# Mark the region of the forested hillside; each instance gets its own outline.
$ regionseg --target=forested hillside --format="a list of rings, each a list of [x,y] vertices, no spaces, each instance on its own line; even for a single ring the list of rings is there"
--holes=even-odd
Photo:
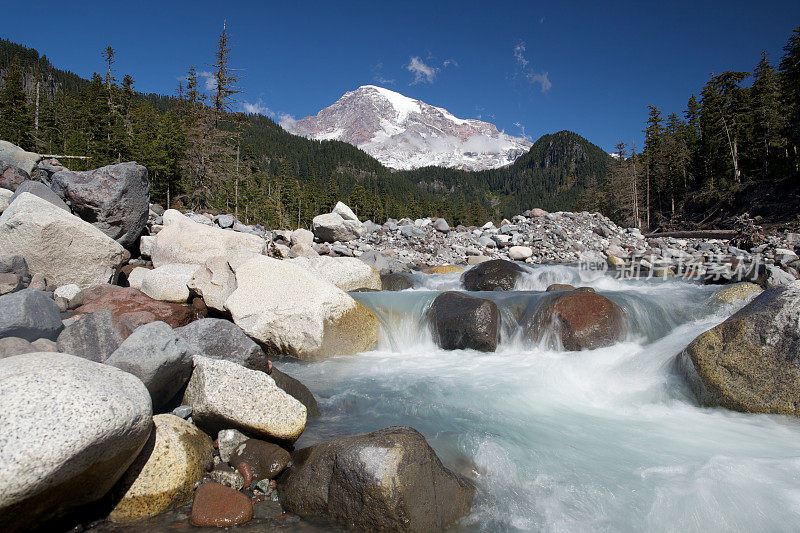
[[[722,223],[729,213],[747,211],[764,216],[795,216],[800,158],[800,27],[792,33],[777,67],[764,55],[752,72],[724,72],[713,76],[697,95],[691,95],[681,116],[650,106],[641,147],[619,142],[615,159],[575,133],[564,131],[543,136],[511,166],[477,172],[434,167],[394,172],[351,144],[335,141],[315,141],[289,134],[268,117],[234,112],[239,89],[224,31],[211,66],[217,89],[206,91],[195,67],[191,67],[173,95],[138,94],[132,76],[115,71],[115,51],[110,47],[98,54],[98,72],[89,81],[57,68],[35,50],[0,39],[0,136],[25,148],[48,154],[89,156],[91,160],[63,160],[72,168],[81,169],[134,159],[150,169],[154,200],[171,206],[234,212],[244,221],[274,227],[309,226],[312,217],[331,208],[338,199],[348,202],[361,218],[444,216],[453,224],[481,224],[487,220],[508,217],[536,206],[551,210],[597,209],[620,223],[648,229]]]
[[[681,115],[671,111],[667,116],[655,106],[649,106],[644,132],[644,145],[637,154],[634,146],[622,141],[616,146],[618,157],[612,166],[610,180],[598,182],[584,194],[583,204],[606,214],[623,223],[649,229],[694,226],[729,225],[734,215],[748,213],[771,222],[797,220],[800,207],[800,26],[790,35],[776,69],[765,52],[752,72],[727,71],[712,75],[698,95],[691,95]]]

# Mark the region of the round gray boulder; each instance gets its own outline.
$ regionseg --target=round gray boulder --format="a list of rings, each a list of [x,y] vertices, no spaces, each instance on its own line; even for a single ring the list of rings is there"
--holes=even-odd
[[[19,355],[0,360],[0,467],[0,522],[6,531],[33,530],[75,508],[99,499],[107,493],[136,457],[147,440],[152,426],[150,395],[140,381],[133,376],[114,368],[69,355],[49,352]]]
[[[13,293],[0,296],[0,337],[18,337],[30,341],[34,341],[41,338],[55,340],[63,327],[58,306],[45,292],[32,289],[26,289]]]

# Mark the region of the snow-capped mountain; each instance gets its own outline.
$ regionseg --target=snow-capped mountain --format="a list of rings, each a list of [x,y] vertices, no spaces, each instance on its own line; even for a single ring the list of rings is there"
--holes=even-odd
[[[532,143],[525,139],[511,136],[501,132],[492,124],[472,119],[459,119],[446,110],[377,86],[367,85],[346,93],[334,104],[321,110],[317,115],[283,123],[284,128],[292,133],[314,139],[335,139],[350,143],[362,149],[390,168],[399,169],[410,169],[433,165],[471,170],[482,170],[500,167],[511,163],[530,148]]]

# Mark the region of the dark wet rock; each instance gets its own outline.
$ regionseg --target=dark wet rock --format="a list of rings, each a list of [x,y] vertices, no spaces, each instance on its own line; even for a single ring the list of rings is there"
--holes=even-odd
[[[209,358],[226,360],[231,361],[251,369],[267,371],[267,357],[262,348],[246,335],[240,327],[228,320],[212,318],[205,318],[176,329],[176,333],[187,343],[195,354],[202,354]]]
[[[309,419],[319,417],[321,413],[315,398],[309,389],[302,383],[298,380],[279,370],[274,367],[270,375],[273,379],[278,387],[304,405],[307,410],[307,416]]]
[[[252,473],[252,481],[259,481],[265,479],[274,479],[284,470],[290,459],[290,453],[275,444],[255,439],[248,439],[235,448],[230,457],[230,463],[233,467],[238,469],[241,463],[247,463]]]
[[[623,309],[607,298],[593,292],[573,291],[556,291],[548,293],[522,316],[520,323],[527,338],[539,342],[545,341],[554,346],[562,345],[564,349],[574,351],[609,346],[624,339],[627,333],[626,316]]]
[[[501,325],[501,317],[497,305],[492,301],[468,295],[460,292],[449,291],[438,295],[432,303],[428,311],[428,321],[432,329],[435,341],[441,348],[449,350],[460,349],[471,349],[490,352],[495,351],[500,339]]]
[[[195,493],[190,519],[191,524],[198,527],[227,527],[246,523],[252,519],[253,507],[250,498],[238,491],[220,484],[211,482],[200,485]]]
[[[64,210],[69,213],[70,209],[59,196],[44,184],[36,181],[26,181],[19,185],[9,201],[9,205],[15,201],[22,193],[27,192],[44,200]]]
[[[702,405],[723,407],[747,413],[772,413],[800,416],[800,318],[800,280],[786,287],[771,288],[765,291],[736,313],[720,324],[700,335],[678,356],[679,366],[695,394]]]
[[[326,442],[302,449],[292,454],[292,466],[277,480],[281,503],[285,510],[307,518],[315,518],[337,523],[347,528],[374,531],[440,531],[469,513],[475,489],[468,481],[446,469],[420,433],[409,427],[390,427],[375,432]]]
[[[552,284],[547,287],[546,292],[561,291],[573,291],[577,288],[568,284],[562,284],[558,283],[556,284]]]
[[[149,210],[149,182],[146,168],[133,162],[126,162],[84,172],[64,171],[55,173],[52,178],[53,190],[70,203],[76,214],[92,224],[124,247],[131,247],[140,236],[146,224]]]
[[[525,272],[525,268],[511,261],[501,260],[492,260],[481,263],[471,268],[462,275],[461,280],[466,291],[476,291],[512,290],[520,277]]]
[[[26,289],[12,293],[0,296],[0,337],[18,337],[30,341],[34,341],[41,338],[55,340],[63,327],[58,306],[46,292],[30,289]]]
[[[196,317],[193,311],[178,304],[155,300],[136,289],[128,287],[120,287],[109,285],[98,285],[82,291],[83,304],[75,310],[79,313],[89,313],[102,309],[107,309],[111,310],[118,324],[125,329],[122,337],[127,337],[130,333],[141,325],[156,321],[162,321],[174,328],[187,325]]]
[[[118,349],[123,340],[123,336],[115,324],[112,312],[108,310],[100,310],[95,312],[82,315],[65,327],[57,339],[59,351],[98,362],[104,362],[114,351]]]
[[[409,277],[401,273],[393,273],[381,276],[381,281],[382,289],[386,291],[399,291],[412,288],[413,285]]]

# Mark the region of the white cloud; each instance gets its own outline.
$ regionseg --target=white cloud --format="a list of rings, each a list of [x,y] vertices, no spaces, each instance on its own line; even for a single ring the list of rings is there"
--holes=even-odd
[[[414,81],[409,85],[414,85],[422,82],[433,83],[437,70],[436,68],[426,64],[417,56],[410,57],[410,61],[406,68],[406,69],[414,74]]]
[[[297,120],[291,115],[287,113],[280,113],[277,118],[278,118],[278,122],[285,130],[290,131],[292,127]]]
[[[198,76],[205,79],[205,87],[206,91],[213,91],[217,88],[217,83],[216,78],[212,72],[208,71],[201,71],[197,72]]]
[[[459,67],[459,66],[458,62],[452,59],[446,59],[443,63],[443,67],[446,68],[452,65],[452,66]]]
[[[535,71],[530,65],[530,61],[525,56],[526,44],[523,40],[514,45],[513,54],[518,66],[519,71],[515,75],[515,79],[520,74],[532,85],[540,85],[542,93],[547,92],[552,88],[552,84],[549,78],[549,72],[545,71],[540,73]]]
[[[269,108],[259,99],[257,103],[243,102],[242,107],[245,112],[249,114],[260,114],[269,117],[274,117],[275,113]]]

